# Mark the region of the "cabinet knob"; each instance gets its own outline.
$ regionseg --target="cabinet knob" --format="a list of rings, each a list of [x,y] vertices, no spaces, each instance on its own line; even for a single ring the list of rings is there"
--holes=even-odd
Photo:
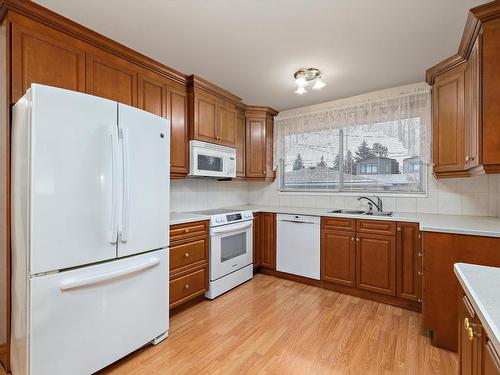
[[[219,138],[217,135],[216,140],[220,140],[220,136]]]
[[[184,289],[187,290],[191,287],[190,286],[189,284],[185,284]]]
[[[420,251],[418,254],[419,257],[422,257],[423,255],[422,251],[421,253]]]
[[[470,156],[470,161],[474,161],[475,160],[475,156]]]
[[[352,236],[351,241],[354,241],[356,239],[353,237]]]
[[[470,323],[468,318],[465,318],[464,321],[464,327],[466,330],[470,327]]]
[[[418,304],[419,303],[422,303],[422,299],[417,299]]]
[[[469,162],[470,158],[471,157],[467,156],[466,155],[465,160],[466,163]]]
[[[189,258],[190,254],[186,252],[185,254],[185,258]]]
[[[184,232],[186,234],[190,233],[189,232],[189,229],[185,229]]]
[[[474,332],[472,328],[473,327],[468,327],[466,330],[467,337],[469,341],[473,341],[474,337]]]
[[[397,231],[400,232],[401,232],[402,228],[401,230],[401,227],[397,227]]]
[[[418,271],[417,274],[418,276],[422,276],[424,274],[420,271]]]
[[[360,240],[360,238],[355,238],[357,239],[355,240],[359,242]]]

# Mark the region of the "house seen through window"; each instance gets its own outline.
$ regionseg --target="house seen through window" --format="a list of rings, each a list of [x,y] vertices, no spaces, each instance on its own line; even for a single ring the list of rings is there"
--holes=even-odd
[[[424,193],[424,166],[420,158],[420,117],[407,119],[344,127],[297,134],[285,135],[284,146],[284,157],[281,161],[280,186],[281,191],[369,192]]]

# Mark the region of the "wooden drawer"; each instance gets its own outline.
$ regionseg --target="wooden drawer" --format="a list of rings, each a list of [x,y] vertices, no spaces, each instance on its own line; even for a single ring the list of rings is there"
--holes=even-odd
[[[204,293],[207,289],[207,268],[204,268],[187,275],[176,278],[170,281],[170,306],[171,308],[181,304],[188,300]]]
[[[170,242],[182,241],[182,240],[193,237],[203,235],[208,235],[208,221],[200,221],[196,222],[182,224],[170,225]]]
[[[355,219],[344,218],[330,217],[322,217],[322,225],[325,229],[340,230],[351,231],[355,231]]]
[[[170,270],[174,270],[191,265],[193,265],[199,262],[204,262],[208,260],[208,237],[197,239],[188,242],[176,244],[170,247]]]
[[[386,235],[396,235],[396,221],[367,220],[356,220],[356,232],[359,233],[375,234]]]

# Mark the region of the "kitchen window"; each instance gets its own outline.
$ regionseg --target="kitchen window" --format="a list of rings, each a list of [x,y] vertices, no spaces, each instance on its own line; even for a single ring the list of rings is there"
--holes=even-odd
[[[430,95],[427,87],[412,90],[408,93],[375,100],[369,100],[350,106],[297,115],[288,118],[276,119],[275,160],[280,169],[280,190],[287,192],[338,192],[373,193],[420,194],[425,193],[425,181],[426,165],[430,159],[430,133],[429,127]]]

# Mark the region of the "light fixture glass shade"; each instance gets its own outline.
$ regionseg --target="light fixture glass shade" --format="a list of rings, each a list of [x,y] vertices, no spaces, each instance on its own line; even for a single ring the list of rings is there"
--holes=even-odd
[[[326,84],[320,79],[322,78],[318,78],[315,82],[312,88],[315,90],[319,90],[326,86]]]
[[[304,76],[301,76],[297,77],[295,81],[297,85],[300,89],[301,86],[302,88],[306,86],[307,82]]]
[[[307,90],[303,87],[299,87],[296,91],[295,89],[295,93],[299,95],[301,95],[307,93]]]

